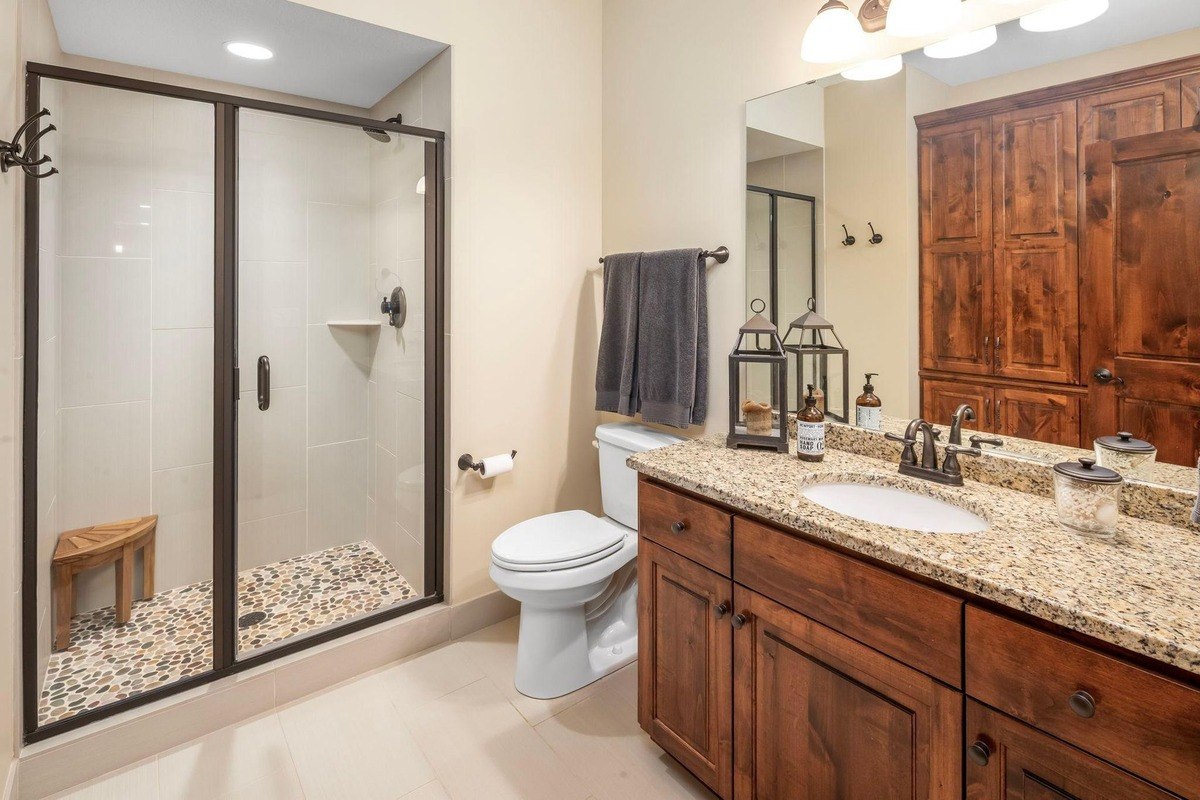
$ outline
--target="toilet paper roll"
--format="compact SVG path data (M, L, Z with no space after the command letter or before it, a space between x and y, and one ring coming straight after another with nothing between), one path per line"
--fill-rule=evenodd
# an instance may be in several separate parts
M501 454L485 457L482 461L482 466L480 470L481 477L489 479L512 471L514 464L514 460L511 454Z

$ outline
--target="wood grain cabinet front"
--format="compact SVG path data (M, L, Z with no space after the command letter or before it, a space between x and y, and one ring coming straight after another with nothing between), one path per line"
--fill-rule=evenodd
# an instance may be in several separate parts
M644 477L639 484L638 502L639 510L638 528L640 535L727 577L731 574L731 535L732 517L729 513L703 502L647 481Z

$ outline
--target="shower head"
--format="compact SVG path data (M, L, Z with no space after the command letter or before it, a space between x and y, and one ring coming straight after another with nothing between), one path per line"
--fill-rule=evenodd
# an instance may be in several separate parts
M364 126L362 129L367 135L379 142L386 143L390 142L391 138L390 134L382 129ZM402 115L398 114L385 120L386 123L402 124Z

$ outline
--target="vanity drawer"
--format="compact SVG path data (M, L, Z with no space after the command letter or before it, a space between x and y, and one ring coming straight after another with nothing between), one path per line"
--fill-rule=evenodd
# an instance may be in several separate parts
M1184 685L1070 641L968 605L966 617L966 690L969 695L1081 748L1187 797L1200 797L1200 692Z
M739 517L735 521L734 544L734 580L848 636L952 686L961 687L962 601L952 596L780 530Z
M639 485L638 504L640 535L727 577L731 571L731 515L706 503L642 480Z

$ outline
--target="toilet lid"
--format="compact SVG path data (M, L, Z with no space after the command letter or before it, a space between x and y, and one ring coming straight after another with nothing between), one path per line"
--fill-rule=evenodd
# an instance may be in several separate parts
M540 516L517 524L498 536L492 546L493 560L512 569L547 570L590 563L618 551L629 531L620 526L581 510L575 510Z

